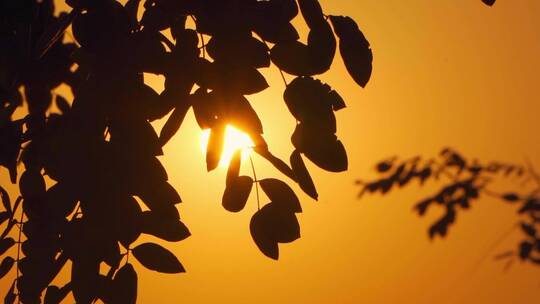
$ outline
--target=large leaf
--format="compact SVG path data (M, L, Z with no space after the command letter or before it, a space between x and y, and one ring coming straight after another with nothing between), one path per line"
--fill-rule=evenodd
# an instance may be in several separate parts
M176 273L185 272L184 268L175 255L166 249L157 244L151 243L144 243L132 249L132 253L139 262L148 269L164 273Z
M144 233L153 235L164 240L174 242L183 240L190 236L191 234L188 228L180 220L173 217L168 217L158 214L156 214L151 211L144 211L142 217L142 232Z
M293 190L284 182L280 180L272 178L269 178L258 181L261 187L273 204L279 207L291 212L298 213L302 212L300 202Z
M123 303L127 304L136 303L137 295L137 274L134 269L132 265L128 263L118 270L114 277L113 282L113 288L111 289L112 295L112 303Z
M227 185L223 195L222 202L223 207L228 211L233 212L239 212L244 208L246 204L252 189L254 181L251 177L247 176L241 176L234 179Z
M316 200L318 199L318 194L316 188L312 179L308 171L302 158L301 153L296 149L291 155L290 160L292 169L296 177L296 180L303 191L311 197Z
M211 171L215 169L218 165L223 151L224 145L225 129L225 125L221 124L214 126L211 130L210 135L208 141L206 156L207 171Z
M346 67L349 73L352 77L360 86L365 87L371 77L373 56L369 43L354 20L350 17L338 16L329 16L337 36L339 37L339 42L340 52Z

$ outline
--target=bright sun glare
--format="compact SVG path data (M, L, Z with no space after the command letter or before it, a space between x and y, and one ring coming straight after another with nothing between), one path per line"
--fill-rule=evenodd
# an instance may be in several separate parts
M234 153L239 149L243 150L242 154L242 158L249 156L250 150L254 145L254 144L250 137L245 133L229 125L228 125L225 132L224 147L223 151L219 165L221 167L227 167ZM208 129L202 131L201 138L201 148L204 153L207 147L210 134L210 130Z

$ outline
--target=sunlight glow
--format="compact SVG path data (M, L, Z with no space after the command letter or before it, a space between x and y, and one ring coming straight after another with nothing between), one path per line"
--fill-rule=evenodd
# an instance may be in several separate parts
M254 147L254 144L250 137L245 133L234 127L227 125L225 133L224 147L219 166L222 167L227 167L235 151L242 148L242 158L244 159L249 156L252 147ZM210 134L210 129L202 130L201 137L201 148L204 153L206 153L206 149L207 147Z

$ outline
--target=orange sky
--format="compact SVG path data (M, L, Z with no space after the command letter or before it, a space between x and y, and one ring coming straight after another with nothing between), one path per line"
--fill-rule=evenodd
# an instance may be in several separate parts
M338 135L347 147L350 171L340 174L326 173L312 165L308 165L320 193L319 202L313 202L296 187L305 211L299 215L303 238L293 243L280 246L280 260L276 262L263 256L252 241L249 232L249 220L257 207L253 195L241 214L230 214L220 207L225 175L223 167L207 175L200 145L201 134L191 111L176 137L166 146L163 161L172 183L185 201L180 206L181 217L193 234L185 242L164 244L177 255L187 269L187 274L167 275L146 271L136 263L139 274L139 303L445 303L534 303L540 301L540 268L518 262L505 274L502 262L481 259L489 248L515 221L515 210L497 201L483 200L474 205L471 211L460 214L447 239L429 242L426 232L434 217L420 219L410 211L416 200L429 189L410 188L385 197L375 196L357 200L354 182L357 177L374 177L373 164L380 159L392 155L412 156L419 153L430 157L449 144L468 155L481 158L520 162L527 156L540 167L540 142L535 138L540 110L537 72L540 68L540 2L536 0L499 0L493 8L486 7L478 0L435 1L431 0L361 0L320 0L327 14L348 14L357 21L371 43L374 51L374 74L366 89L361 89L350 80L339 56L330 72L321 78L340 92L347 102L348 108L338 113ZM263 70L272 88L260 94L249 98L265 125L265 135L274 153L287 160L293 148L289 138L296 124L282 100L283 84L275 67ZM281 176L257 157L255 163L259 177ZM517 232L496 248L492 254L514 248L521 234ZM149 77L149 82L159 89L159 77ZM6 184L6 170L0 170L2 185ZM4 279L0 284L2 292L8 282Z

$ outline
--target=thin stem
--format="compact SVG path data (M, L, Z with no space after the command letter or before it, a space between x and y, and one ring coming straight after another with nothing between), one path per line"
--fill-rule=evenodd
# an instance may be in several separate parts
M251 166L255 183L256 191L257 205L259 211L260 209L260 204L259 189L258 180L257 178L254 164L252 155L251 153L249 154L250 162Z

